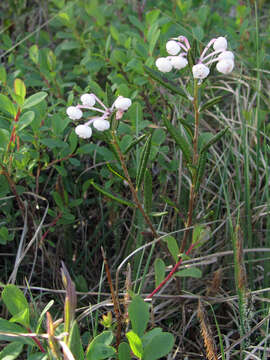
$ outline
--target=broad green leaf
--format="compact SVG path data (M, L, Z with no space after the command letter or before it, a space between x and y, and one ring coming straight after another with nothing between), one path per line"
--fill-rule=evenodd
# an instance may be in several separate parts
M105 345L101 343L98 343L94 345L88 353L86 357L86 360L99 360L106 359L115 355L116 351L112 346Z
M48 94L45 92L42 91L32 95L25 100L24 104L23 109L27 109L32 107L38 104L47 97Z
M129 345L125 342L121 342L118 348L118 360L131 360L131 356L130 354L131 350Z
M211 229L208 227L209 226L197 224L199 225L194 225L192 236L192 244L196 244L195 248L197 248L201 246L206 242L209 240L211 233Z
M172 350L174 343L174 338L172 334L168 333L160 333L153 337L146 347L144 348L143 359L144 360L156 360L161 358L166 355Z
M0 149L5 150L10 140L10 134L8 130L4 129L0 129Z
M61 140L50 138L43 138L45 139L40 139L40 142L44 145L50 148L50 149L59 148L63 148L68 146L67 143Z
M144 208L146 212L147 213L149 214L152 210L152 196L153 198L152 189L152 179L151 172L147 169L146 169L144 177Z
M152 78L157 81L162 85L170 90L174 93L179 95L185 98L187 98L187 96L183 90L181 90L181 88L174 85L174 83L169 80L164 76L161 75L160 72L157 71L152 69L145 65L144 64L144 68L147 74Z
M7 334L19 334L26 333L26 332L25 328L21 326L14 323L12 323L7 320L0 318L0 333L1 331L0 338L0 342L3 341L9 341L13 342L14 341L34 346L34 343L32 339L28 337L16 336L17 337L10 336ZM5 335L2 333L6 333L7 335Z
M162 333L162 329L157 327L145 333L143 337L142 336L143 347L145 348L150 342L154 337Z
M144 302L142 298L138 295L137 295L135 296L134 296L128 308L129 319L130 319L132 326L132 330L140 337L142 337L147 326L149 319L150 315L149 314L149 305Z
M14 117L15 115L16 117L16 109L14 105L11 101L6 95L0 94L0 111L4 111L8 113Z
M23 102L24 101L26 94L26 87L24 83L21 79L17 78L16 80L15 78L14 84L14 88L15 94L22 98ZM22 105L21 103L20 105Z
M216 143L216 142L224 136L228 129L228 127L225 128L212 137L212 139L207 142L203 147L201 151L201 153L202 153L209 149L209 147Z
M107 356L108 358L107 353L114 348L109 347L109 346L113 340L113 333L110 331L104 331L93 339L89 345L87 349L86 358L88 360L94 360L105 359ZM104 350L104 355L107 355L104 357L97 357L101 355L102 355L103 351L101 350ZM112 354L108 356L113 356L113 354Z
M150 153L151 147L151 145L152 135L149 135L143 147L141 152L140 161L138 167L136 179L136 185L137 189L141 187L140 186L144 177L145 172Z
M194 267L190 267L179 271L175 273L175 276L182 277L188 277L201 278L202 276L202 271L198 268Z
M75 132L76 131L71 131L70 135L69 136L70 151L71 155L75 150L77 146L78 142L78 137Z
M172 236L168 235L163 239L167 244L167 246L170 253L174 259L176 263L178 262L179 258L178 259L179 253L179 248L176 239Z
M26 308L24 309L10 318L9 320L10 322L19 323L27 327L27 323L29 322L28 317L29 319L29 310L30 309Z
M203 104L202 105L199 109L199 112L202 112L212 106L220 102L223 98L222 96L219 96L215 97L209 100Z
M176 129L165 116L164 119L164 123L171 136L172 136L178 146L179 146L183 153L183 155L185 159L188 164L191 163L192 159L192 153L191 146L180 132L179 129Z
M161 10L159 9L154 9L154 10L147 12L145 17L146 19L146 23L149 25L151 25L157 22L157 20L161 12Z
M21 353L23 349L24 344L17 342L12 342L4 347L4 348L0 353L0 360L15 360Z
M140 359L142 359L143 351L143 347L142 342L139 336L133 331L128 331L130 332L126 333L126 336L129 342L130 347L135 356L139 358Z
M38 64L39 60L39 50L37 45L32 45L29 50L29 56L32 61L36 64Z
M166 267L164 261L162 259L158 258L156 258L154 263L155 275L155 287L156 287L164 280L165 276Z
M71 329L68 344L68 346L71 351L73 355L76 360L84 360L84 352L80 336L79 328L77 323L78 322L74 321Z
M1 85L6 84L7 76L5 68L3 65L0 65L0 82L3 84Z
M10 284L11 285L6 285L2 293L2 299L8 310L11 314L11 315L15 316L22 312L23 316L20 320L19 323L28 328L30 324L29 310L29 306L27 301L23 293L17 286Z
M22 130L31 124L34 119L35 115L36 114L32 111L28 111L24 113L23 113L19 120L17 124L17 130L20 131Z
M121 204L131 207L135 207L136 206L132 203L111 193L106 190L105 190L98 185L92 180L87 180L83 185L83 191L84 191L91 185L98 191L105 196Z

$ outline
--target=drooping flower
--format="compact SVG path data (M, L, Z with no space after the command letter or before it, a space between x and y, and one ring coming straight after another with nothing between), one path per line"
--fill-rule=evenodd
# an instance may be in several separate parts
M67 108L66 112L68 116L71 120L79 120L83 115L82 111L78 108L74 106L71 106Z
M222 50L220 51L225 51L227 48L227 41L225 37L219 37L214 41L213 46L214 50L217 51Z
M83 94L80 99L81 99L82 104L85 106L93 107L94 106L96 101L95 96L94 94Z
M101 132L108 130L110 127L110 123L109 121L102 118L95 118L97 119L93 121L93 126L99 131L103 131Z
M174 68L178 70L179 70L187 66L188 62L187 59L180 55L181 56L174 56L170 57L170 61L173 67Z
M208 67L201 63L193 66L192 69L193 77L197 79L203 79L207 77L208 76L210 71Z
M131 99L120 96L119 96L114 103L114 107L118 110L126 111L131 105L132 104Z
M179 44L174 40L171 40L166 43L166 48L167 52L171 55L175 55L179 54L179 53L181 50L181 48Z
M92 135L92 130L89 126L85 125L77 125L75 129L75 133L80 137L84 139L90 138Z
M219 61L216 66L216 69L220 72L226 75L230 73L233 70L234 66L234 61L230 59L225 59L220 61Z
M173 67L171 62L168 58L160 57L162 58L158 58L155 63L157 68L159 69L159 71L166 73L171 71Z
M233 60L234 62L234 54L230 51L224 51L220 53L218 57L218 61L225 60Z

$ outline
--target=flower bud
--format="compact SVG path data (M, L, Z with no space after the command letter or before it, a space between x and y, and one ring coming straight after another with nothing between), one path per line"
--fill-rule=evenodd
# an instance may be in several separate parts
M234 54L230 51L224 51L220 53L218 57L218 59L219 61L224 60L232 60L233 62L234 58Z
M160 57L162 58L158 58L155 63L157 67L159 70L160 71L166 73L166 72L170 72L172 70L172 66L171 62L168 58Z
M234 66L234 61L230 59L224 59L226 60L222 60L217 63L216 67L218 71L224 74L228 74L233 70Z
M187 59L180 55L181 56L174 56L170 58L170 61L172 65L174 68L179 70L185 67L188 63Z
M98 119L94 120L93 125L98 131L105 131L109 129L110 128L110 124L109 121L106 120L101 118L96 118Z
M114 104L115 108L118 110L126 111L131 105L132 104L131 99L120 96L116 99L116 100Z
M225 51L227 48L227 41L225 37L218 37L213 44L213 47L215 51L219 51L220 50Z
M90 138L92 134L92 130L89 126L83 125L78 125L75 129L75 133L80 137L84 139Z
M166 43L166 48L167 52L171 55L177 55L180 51L181 50L180 46L176 41L172 40L171 40Z
M74 106L71 106L67 108L66 112L69 118L73 120L79 120L83 115L82 111L78 108Z
M209 74L210 71L208 67L201 63L199 64L197 64L192 67L192 71L194 79L195 78L202 79L206 78Z
M81 101L84 106L88 106L90 107L94 106L95 102L96 102L95 97L93 94L83 94L80 99L81 99Z

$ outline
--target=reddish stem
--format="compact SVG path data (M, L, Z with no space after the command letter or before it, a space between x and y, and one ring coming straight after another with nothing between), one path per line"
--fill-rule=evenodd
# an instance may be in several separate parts
M41 352L46 353L45 349L44 348L39 340L36 336L33 336L32 338L39 348ZM31 334L32 332L30 328L27 328L28 332Z
M168 281L173 275L182 263L183 259L183 257L181 257L181 258L174 266L170 272L167 276L158 286L151 294L146 297L146 299L148 298L152 298L154 294L156 294ZM197 244L198 243L192 243L189 248L185 254L185 255L189 255L193 249Z
M53 220L51 224L49 224L49 228L48 229L43 235L40 241L40 245L42 244L49 232L51 227L54 227L52 226L56 225L57 221L62 217L62 213L60 212L57 217Z

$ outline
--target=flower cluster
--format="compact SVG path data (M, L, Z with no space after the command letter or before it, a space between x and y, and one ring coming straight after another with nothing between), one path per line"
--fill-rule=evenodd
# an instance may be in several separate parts
M96 117L91 117L86 123L76 126L75 131L78 136L85 139L92 137L92 129L89 125L93 125L94 128L99 131L107 131L110 127L110 123L108 119L113 113L116 109L116 118L118 119L122 118L123 114L131 105L131 100L122 96L118 97L110 108L107 108L101 100L94 94L83 94L80 99L82 104L78 104L77 106L71 106L67 108L66 112L68 116L71 120L78 120L82 118L83 114L81 109L85 109L89 110L96 111L103 115ZM103 109L101 109L95 106L96 102L100 104Z
M193 77L197 79L204 79L209 75L210 71L209 67L212 63L217 62L216 67L217 71L224 74L228 74L233 70L234 66L234 54L230 51L227 50L227 42L226 38L222 37L218 37L211 40L205 48L202 53L198 61L192 68ZM168 41L166 45L166 50L171 56L158 58L156 61L156 65L158 69L162 72L170 72L173 68L177 69L181 69L185 67L188 63L187 59L186 59L190 46L189 42L187 38L183 36L179 36L178 38L174 38ZM213 51L206 55L211 46L213 46Z

